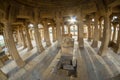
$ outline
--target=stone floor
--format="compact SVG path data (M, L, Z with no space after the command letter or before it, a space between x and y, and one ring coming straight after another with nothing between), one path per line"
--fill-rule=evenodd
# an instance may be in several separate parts
M22 68L20 69L16 66L14 61L7 62L7 63L2 69L3 71L9 75L9 80L120 80L120 79L112 79L112 77L114 77L120 74L120 55L115 54L111 49L107 50L110 52L104 57L100 57L102 56L97 55L98 49L96 48L93 49L90 45L90 43L88 43L85 39L85 47L80 49L78 47L77 42L75 42L75 51L76 55L75 55L77 59L77 77L70 77L66 75L66 72L62 71L58 73L55 73L54 70L56 66L56 64L60 56L60 49L57 48L56 42L51 46L47 48L46 49L45 51L40 54L37 53L35 48L29 52L25 53L22 53L27 51L20 50L22 49L20 48L19 47L20 54L23 59L24 61L25 59L26 65Z

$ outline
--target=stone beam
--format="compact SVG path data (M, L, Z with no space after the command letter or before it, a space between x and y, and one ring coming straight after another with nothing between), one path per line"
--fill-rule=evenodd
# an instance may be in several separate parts
M107 6L111 7L114 7L120 5L120 0L114 0L114 2L113 2Z

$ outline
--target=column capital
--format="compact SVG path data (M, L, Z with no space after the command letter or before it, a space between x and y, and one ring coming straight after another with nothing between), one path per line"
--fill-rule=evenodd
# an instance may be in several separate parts
M112 13L112 8L108 7L110 8L106 8L105 11L103 11L104 16L108 15L109 17Z

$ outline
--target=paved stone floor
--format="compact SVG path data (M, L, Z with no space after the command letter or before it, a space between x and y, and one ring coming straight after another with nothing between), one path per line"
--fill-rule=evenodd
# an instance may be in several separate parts
M77 77L68 77L66 74L66 72L62 71L58 73L55 73L54 71L57 62L60 57L60 49L57 48L56 42L51 45L50 47L46 48L46 50L40 54L37 53L35 48L29 52L25 53L21 53L24 52L26 52L26 50L22 50L19 47L20 53L20 54L23 59L26 63L26 65L22 68L20 69L16 66L14 61L7 62L7 63L2 69L3 71L9 75L9 80L114 80L110 78L117 76L119 73L120 75L120 55L115 54L110 48L108 51L108 52L107 56L103 57L97 55L98 51L98 48L94 48L94 50L90 45L90 43L85 40L85 47L80 49L78 47L77 42L75 42L75 55L77 59ZM119 80L120 79L115 79L115 80Z

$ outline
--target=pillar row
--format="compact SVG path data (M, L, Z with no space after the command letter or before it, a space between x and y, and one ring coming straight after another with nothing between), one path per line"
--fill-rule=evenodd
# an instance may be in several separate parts
M10 27L11 27L10 24L11 23L7 23L6 25L5 23L4 30L5 34L4 32L5 36L5 38L7 42L7 47L10 53L10 56L11 54L16 63L19 67L22 67L26 64L25 63L20 56L18 52L13 38L12 31Z

